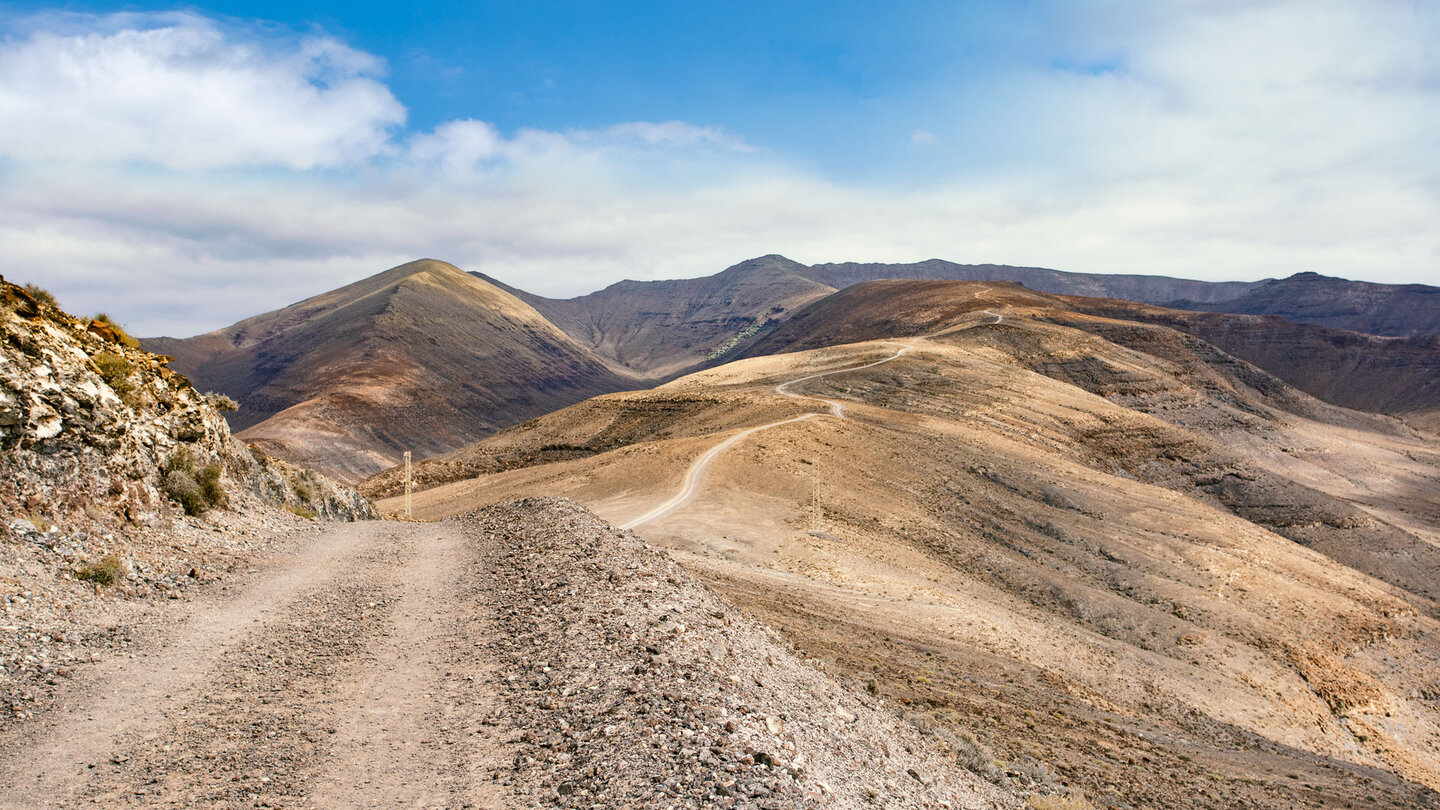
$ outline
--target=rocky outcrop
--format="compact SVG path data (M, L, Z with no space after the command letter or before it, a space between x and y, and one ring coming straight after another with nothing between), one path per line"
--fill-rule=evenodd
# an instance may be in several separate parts
M3 585L0 621L0 719L25 718L36 695L56 688L74 664L127 643L114 618L149 599L176 596L190 585L212 579L272 537L307 525L306 518L353 520L377 516L366 499L312 472L265 457L233 437L218 409L225 400L202 393L166 366L168 358L143 351L115 325L71 317L0 278L0 581Z
M29 535L38 526L85 524L123 533L131 528L146 529L190 511L194 515L227 502L238 508L260 505L285 506L337 519L373 518L375 512L363 498L298 468L271 462L234 439L217 407L223 400L200 393L183 377L166 368L168 358L146 352L111 327L78 319L35 300L23 290L0 280L0 449L0 508L8 519L0 531ZM207 477L214 480L197 500L187 500L183 493Z

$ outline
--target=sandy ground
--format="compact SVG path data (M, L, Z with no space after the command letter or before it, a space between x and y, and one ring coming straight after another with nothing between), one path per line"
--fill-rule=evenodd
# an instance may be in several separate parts
M335 526L185 607L145 632L152 641L83 672L54 705L0 741L0 807L67 807L91 802L109 806L185 807L198 806L428 807L505 806L493 777L504 764L484 658L470 654L488 629L478 590L475 553L456 524L374 522Z

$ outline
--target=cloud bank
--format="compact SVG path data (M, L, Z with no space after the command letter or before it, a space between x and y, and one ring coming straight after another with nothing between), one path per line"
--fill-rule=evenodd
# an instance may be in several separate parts
M896 160L919 161L921 180L888 183L808 170L802 156L768 147L761 135L683 121L623 122L597 129L501 131L481 117L444 122L424 132L405 128L406 111L386 84L383 61L325 35L297 36L185 14L34 18L0 44L0 244L7 277L45 284L75 311L109 310L143 334L186 334L211 329L421 256L443 258L543 294L576 295L621 279L708 274L750 256L779 251L801 261L954 259L1213 278L1257 278L1307 270L1387 281L1435 281L1440 260L1440 167L1431 155L1440 135L1440 10L1416 2L1308 2L1052 5L1044 56L979 86L956 74L896 105L894 115L915 114L893 146ZM857 163L888 156L856 154Z

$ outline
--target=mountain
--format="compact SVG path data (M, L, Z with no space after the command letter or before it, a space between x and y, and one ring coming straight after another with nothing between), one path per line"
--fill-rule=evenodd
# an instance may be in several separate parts
M1387 336L1440 335L1440 288L1423 284L1393 285L1351 281L1305 272L1283 279L1262 281L1250 286L1241 295L1225 300L1183 298L1166 304L1175 308L1255 315L1277 315L1290 321L1315 324L1352 331ZM1113 297L1162 303L1159 299L1145 299L1124 295L1108 295Z
M674 376L726 349L728 342L769 321L783 319L791 310L834 292L834 288L807 278L808 268L783 257L770 255L743 262L709 277L662 281L623 281L588 295L563 300L549 299L510 289L573 338L624 371L657 380Z
M1275 316L1249 316L1177 310L1126 301L1042 294L1018 285L944 281L915 282L895 281L864 282L799 309L789 320L758 336L734 357L755 357L886 337L910 337L935 331L964 313L997 305L1029 308L1036 317L1104 335L1107 339L1142 350L1156 331L1135 329L1136 322L1163 326L1200 339L1230 355L1256 365L1298 389L1333 404L1362 411L1398 415L1427 428L1440 412L1440 335L1390 338L1287 321Z
M813 265L806 273L807 277L838 289L869 281L892 279L979 281L1012 281L1038 291L1062 294L1114 298L1156 303L1182 298L1203 302L1227 300L1241 294L1253 286L1252 282L1212 282L1159 276L1075 273L1041 268L988 264L968 265L935 259L914 263L896 264L874 263L834 263Z
M478 277L500 286L528 303L575 340L598 354L619 371L654 380L668 379L712 361L734 358L760 331L777 326L801 308L835 291L876 280L918 280L1015 282L1037 292L1124 300L1183 309L1259 315L1280 315L1288 320L1374 334L1400 336L1440 334L1440 287L1379 285L1303 273L1285 280L1256 282L1213 282L1157 276L1074 273L1041 268L988 264L965 265L936 259L907 264L831 263L808 266L774 254L742 262L714 275L692 279L618 283L592 294L569 299L550 299L515 289L477 273Z
M1204 341L1168 326L1082 312L1077 301L1008 285L880 282L815 303L759 340L827 332L818 342L859 340L733 361L648 390L601 396L504 431L418 467L428 488L415 496L417 514L432 519L521 495L565 495L659 546L731 602L763 619L827 669L858 682L922 728L948 739L967 768L1066 782L1103 807L1440 807L1440 714L1435 676L1440 661L1440 448L1396 420L1328 405ZM364 484L373 495L396 491L389 473Z
M174 356L173 366L202 389L226 393L242 403L233 420L241 438L277 455L350 480L396 464L406 449L421 457L460 447L503 426L519 422L593 395L635 386L516 297L447 263L427 259L405 264L347 286L209 334L182 340L162 338L145 341L150 349Z

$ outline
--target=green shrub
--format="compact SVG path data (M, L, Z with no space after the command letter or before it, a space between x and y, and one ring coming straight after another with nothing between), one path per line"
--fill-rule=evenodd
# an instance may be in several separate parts
M232 412L238 410L240 406L234 399L226 395L212 392L204 395L207 402L218 411L225 412Z
M200 471L199 482L204 498L209 505L217 507L226 505L227 497L221 485L221 479L223 472L222 467L218 464L209 464Z
M314 510L304 506L294 506L288 505L284 507L294 514L305 519L313 520L317 514Z
M201 485L190 472L182 470L173 470L165 476L164 487L167 495L181 505L186 513L193 516L202 514L210 507Z
M122 355L110 352L100 352L91 359L102 378L121 400L129 404L136 390L134 385L130 378L135 369L134 365Z
M229 501L221 483L223 468L218 464L209 464L197 470L197 463L193 455L187 450L182 449L171 456L165 461L163 486L167 495L182 506L186 513L193 516L202 514L211 508L224 506Z
M53 308L59 308L56 298L47 290L33 283L28 283L23 286L24 291L38 302Z
M79 568L75 573L78 580L87 581L106 586L114 585L124 579L126 571L123 561L116 555L112 553L98 561Z
M109 328L115 335L121 344L130 348L140 348L140 342L132 336L120 325L116 322L107 314L102 312L95 315L91 320L92 323L99 323Z

